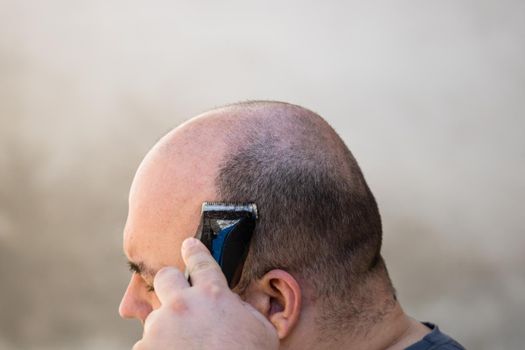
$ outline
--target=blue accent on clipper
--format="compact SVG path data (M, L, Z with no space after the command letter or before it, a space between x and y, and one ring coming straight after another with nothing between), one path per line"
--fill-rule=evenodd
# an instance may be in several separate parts
M234 225L229 225L221 230L217 235L212 241L212 255L219 265L222 267L222 257L224 249L224 244L233 228L236 226Z

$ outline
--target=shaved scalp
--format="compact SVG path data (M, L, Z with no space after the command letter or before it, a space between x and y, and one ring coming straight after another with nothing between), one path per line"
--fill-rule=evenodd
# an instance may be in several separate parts
M254 234L239 286L241 292L252 281L259 278L272 269L283 269L293 274L309 287L310 299L321 305L317 321L321 328L339 330L378 321L384 311L394 303L395 295L382 258L380 254L382 235L381 221L376 202L355 159L340 137L318 114L299 106L275 101L250 101L222 107L213 112L225 117L226 151L219 165L215 181L219 200L231 202L256 202L260 216ZM379 312L374 313L369 310L377 310L377 290L385 295L384 307L379 307Z

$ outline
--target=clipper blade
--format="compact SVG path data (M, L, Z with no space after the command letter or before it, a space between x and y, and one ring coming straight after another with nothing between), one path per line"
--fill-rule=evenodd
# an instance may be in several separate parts
M238 203L216 202L204 202L202 205L201 213L207 213L208 217L213 217L223 215L230 217L247 216L254 216L256 220L258 217L257 207L255 203Z

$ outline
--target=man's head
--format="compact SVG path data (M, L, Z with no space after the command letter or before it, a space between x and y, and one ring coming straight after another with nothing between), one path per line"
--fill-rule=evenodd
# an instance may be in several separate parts
M144 273L133 275L120 307L121 316L144 319L150 311L158 306L158 299L148 289L155 272L163 266L170 265L183 269L179 251L182 240L194 234L198 225L201 205L203 201L254 202L258 205L259 217L237 292L256 304L258 291L263 290L269 296L278 285L270 285L281 277L291 294L296 293L303 307L314 306L315 323L322 330L349 328L381 317L384 308L377 308L378 294L387 306L394 300L393 291L380 253L381 241L381 222L376 203L353 156L333 129L318 115L301 107L285 103L258 101L236 104L216 109L186 123L166 135L148 154L137 172L131 189L129 214L124 235L124 249L134 270ZM260 286L256 281L268 281L269 287ZM283 309L284 305L276 305L275 310ZM276 297L278 304L287 302ZM274 270L285 274L272 274Z

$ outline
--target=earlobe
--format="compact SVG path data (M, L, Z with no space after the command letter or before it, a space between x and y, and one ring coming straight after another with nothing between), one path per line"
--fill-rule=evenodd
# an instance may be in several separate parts
M267 273L247 291L246 300L267 318L274 326L280 339L287 337L298 322L301 310L301 289L295 278L290 274L282 270L272 270Z

